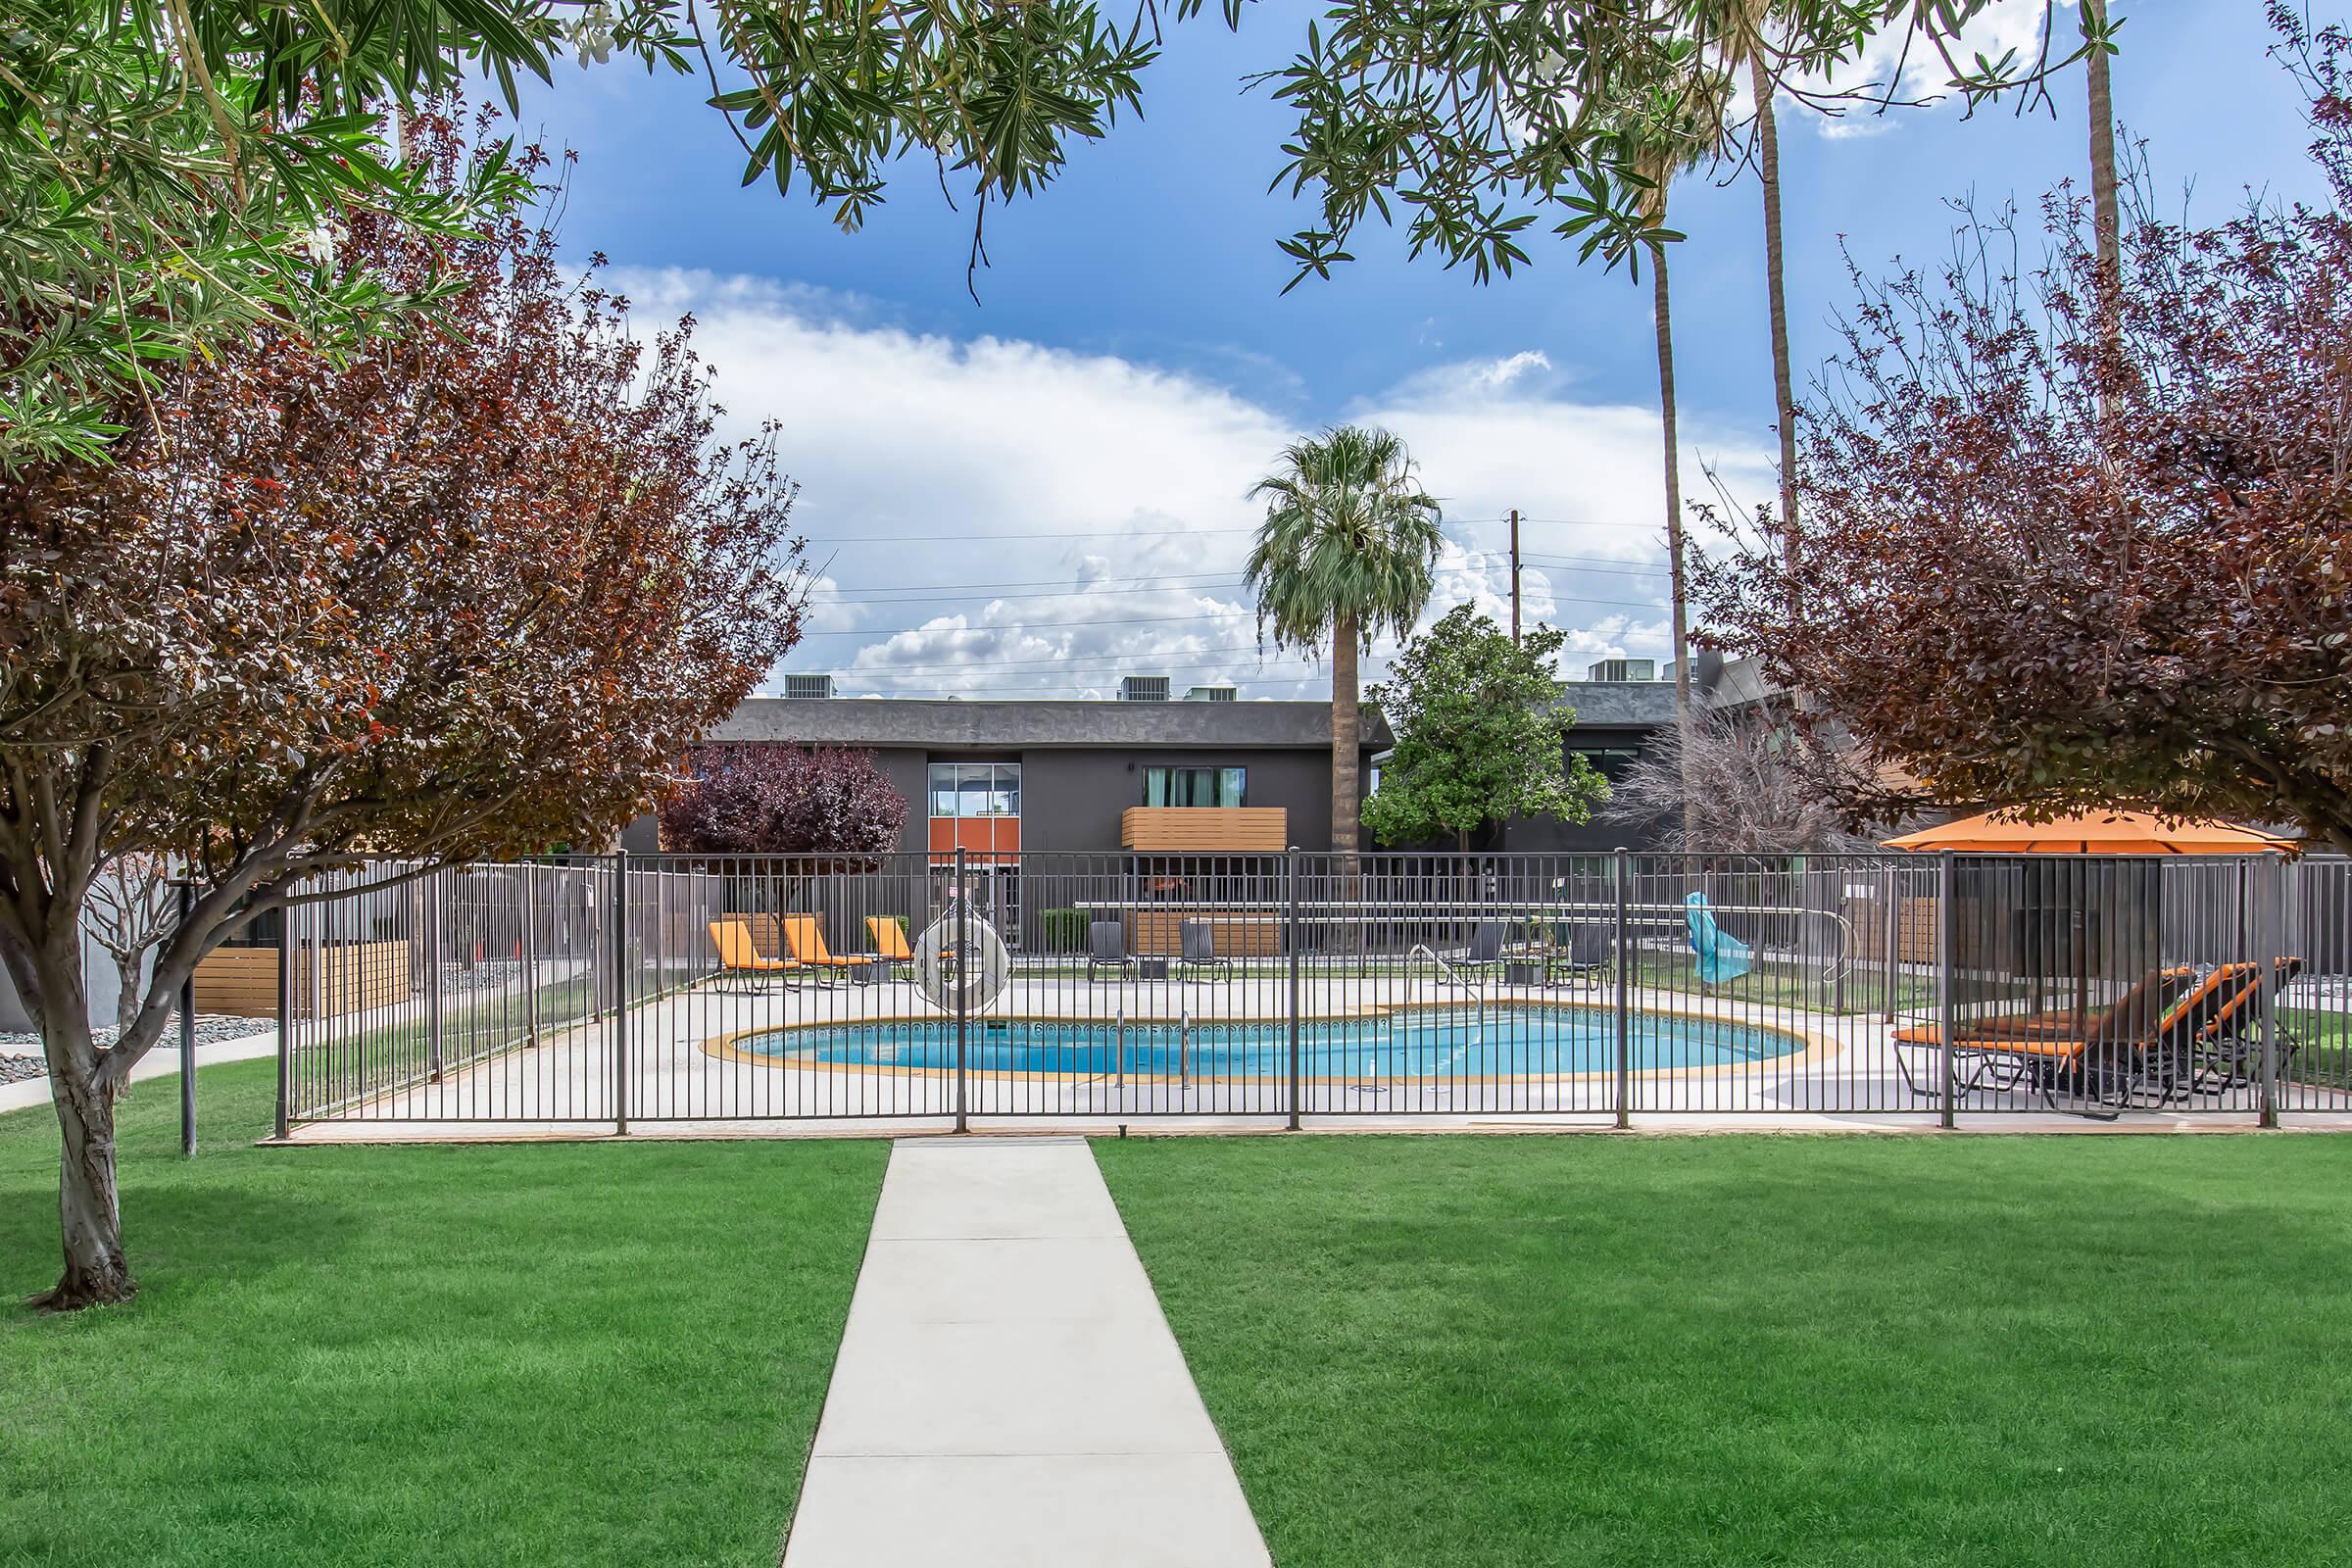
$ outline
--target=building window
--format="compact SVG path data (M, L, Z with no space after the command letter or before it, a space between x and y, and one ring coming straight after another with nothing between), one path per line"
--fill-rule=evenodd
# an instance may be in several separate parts
M1144 806L1156 807L1237 808L1246 805L1247 769L1242 767L1150 767L1145 770Z
M930 816L935 819L959 818L1018 817L1021 813L1021 769L1018 763L933 762L929 768Z
M1620 783L1642 754L1636 748L1579 748L1579 754L1611 784Z

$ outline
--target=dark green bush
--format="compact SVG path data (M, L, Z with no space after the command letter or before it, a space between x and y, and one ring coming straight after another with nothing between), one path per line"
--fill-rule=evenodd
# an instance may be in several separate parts
M1045 951L1052 954L1076 954L1086 951L1088 916L1086 911L1072 908L1056 908L1040 911L1040 934Z

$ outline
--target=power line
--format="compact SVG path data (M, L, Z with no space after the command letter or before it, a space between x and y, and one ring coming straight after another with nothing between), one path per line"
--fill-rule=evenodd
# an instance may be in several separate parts
M1154 593L1206 593L1243 586L1242 578L1228 580L1210 583L1151 585L1117 588L1068 588L1040 592L1016 593L988 593L968 592L938 594L911 594L876 599L824 598L811 601L818 605L883 605L956 602L984 598L992 601L1077 598L1104 595Z
M1072 592L1091 591L1098 583L1137 583L1173 581L1179 578L1207 576L1232 577L1232 570L1159 574L1150 573L1120 574L1082 582L1073 574L1067 573L1052 578L968 583L961 586L973 589L1068 586ZM897 585L865 585L858 587L837 587L835 591L842 594L889 593L931 584L910 584Z
M1177 648L1132 653L1084 654L1028 659L997 660L975 655L976 662L937 662L922 663L836 666L834 673L852 673L861 668L880 673L925 670L961 670L1029 667L1082 668L1136 662L1152 662L1170 658L1198 659L1206 656L1232 656L1224 663L1260 652L1255 644L1193 648ZM1320 663L1318 660L1298 656L1260 661L1260 667Z
M1223 620L1247 615L1251 612L1237 607L1231 615L1210 613L1165 616L1126 616L1107 619L987 624L961 627L930 625L893 628L865 627L803 631L802 637L832 636L882 637L930 632L971 634L1023 631L1044 632L1091 627L1179 623ZM1658 600L1607 599L1552 595L1553 604L1580 604L1615 610L1655 610L1663 607Z
M899 543L991 543L1004 540L1178 537L1256 533L1258 524L1196 528L1144 529L1122 526L1092 529L1003 532L963 532L949 534L869 534L804 537L804 543L836 545ZM1522 523L1568 527L1636 527L1654 530L1655 524L1625 519L1601 519L1523 518ZM1507 517L1446 518L1445 526L1456 528L1501 526Z
M1200 593L1248 586L1246 577L1228 574L1188 574L1210 579L1187 582L1174 575L1166 579L1109 578L1078 585L1065 578L995 583L950 584L906 584L904 588L880 586L837 589L812 603L880 606L892 604L947 603L978 598L1010 600L1089 597L1100 595L1154 593ZM1666 570L1620 564L1585 564L1575 559L1530 554L1523 559L1537 565L1591 574L1663 580L1671 575ZM1004 593L994 591L1004 588L1035 588L1049 590L1031 593ZM940 593L917 593L910 590L933 587L957 589Z

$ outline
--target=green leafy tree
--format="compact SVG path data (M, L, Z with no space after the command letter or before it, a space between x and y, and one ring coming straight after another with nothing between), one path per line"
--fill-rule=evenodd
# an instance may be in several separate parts
M336 228L352 207L376 207L419 229L463 226L466 208L409 175L380 116L449 90L476 69L512 103L522 75L548 78L567 52L586 67L622 55L655 70L701 73L744 150L744 177L808 195L846 228L859 227L905 161L929 158L942 187L966 192L977 268L990 208L1056 178L1074 145L1107 134L1121 112L1141 113L1143 74L1162 48L1162 23L1194 19L1203 0L1151 0L1107 17L1089 0L783 0L760 6L636 0L24 0L0 38L0 189L11 193L0 234L0 465L99 450L121 432L125 405L153 397L157 371L267 327L290 324L329 349L402 326L416 304L335 263ZM1317 220L1282 243L1302 277L1329 274L1365 218L1400 225L1415 255L1429 250L1484 279L1526 261L1525 232L1544 214L1614 261L1655 234L1635 177L1599 108L1709 43L1711 0L1473 7L1437 17L1411 0L1340 0L1307 24L1304 48L1252 78L1298 116L1278 181L1314 198ZM1900 28L1943 51L1986 0L1783 0L1771 70L1848 61L1874 34ZM1954 83L1978 97L2047 76L2045 60L1951 63ZM1225 24L1238 27L1244 0L1222 0Z
M1541 625L1517 644L1490 618L1465 604L1450 611L1404 650L1388 680L1371 692L1396 736L1395 750L1363 810L1365 824L1379 841L1389 846L1447 838L1466 854L1471 834L1487 823L1517 817L1552 817L1585 822L1609 796L1609 785L1584 758L1568 753L1564 741L1576 715L1562 701L1553 662L1565 634Z
M1342 425L1285 449L1281 469L1258 482L1250 496L1268 498L1268 510L1246 566L1245 582L1257 594L1259 637L1272 628L1275 645L1332 654L1333 849L1349 854L1358 848L1360 720L1359 655L1384 628L1403 638L1427 603L1442 538L1440 503L1419 488L1416 466L1400 439L1384 429Z

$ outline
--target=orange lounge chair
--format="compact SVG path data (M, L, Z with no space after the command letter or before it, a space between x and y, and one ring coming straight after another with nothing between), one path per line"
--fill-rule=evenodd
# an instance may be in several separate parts
M2223 1016L2239 1012L2262 983L2258 964L2224 964L2200 980L2184 968L2159 971L2154 988L2145 980L2104 1013L2104 1027L2072 1038L1969 1036L1954 1039L1954 1054L1968 1054L1977 1063L1959 1086L1964 1093L1988 1084L2004 1088L2031 1081L2053 1109L2074 1109L2082 1114L2115 1117L2126 1104L2153 1085L2159 1104L2189 1091L2194 1081L2194 1052ZM1911 1030L1909 1044L1934 1044L1934 1031ZM2060 1106L2059 1091L2084 1103Z
M784 976L800 966L786 960L762 956L758 952L748 923L740 918L708 922L708 929L717 951L720 977L746 977Z
M876 960L866 956L835 956L827 949L814 914L786 914L781 917L781 930L786 947L796 964L820 972L829 971L837 975L868 968Z
M903 971L910 974L914 958L904 928L894 916L867 916L865 922L874 950L874 957L895 972Z
M2266 982L2256 981L2245 985L2218 1009L2189 1047L2189 1075L2183 1095L2214 1094L2256 1079L2261 1071L2260 1001ZM2300 1038L2277 1022L2277 1005L2287 985L2303 970L2305 960L2294 956L2274 958L2266 983L2272 995L2272 1021L2278 1037L2272 1058L2274 1068L2281 1071L2300 1049Z
M2025 1040L2082 1040L2128 1035L2145 1023L2150 999L2194 977L2194 969L2184 966L2149 971L2111 1005L2082 1015L2071 1010L1971 1017L1956 1021L1955 1043L1959 1046ZM1897 1029L1891 1038L1899 1045L1934 1047L1941 1044L1940 1026L1930 1024ZM2218 990L2253 972L2254 964L2223 965L2196 988Z

